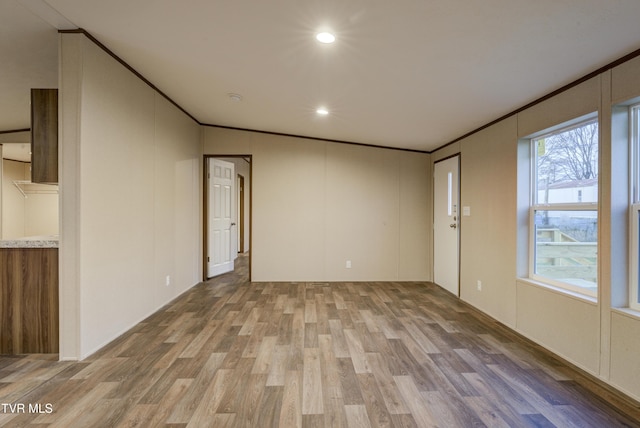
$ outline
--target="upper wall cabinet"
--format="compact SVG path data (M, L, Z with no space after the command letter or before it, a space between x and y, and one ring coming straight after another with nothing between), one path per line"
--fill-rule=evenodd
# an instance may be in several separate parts
M58 182L58 89L31 89L31 145L32 157L31 174L32 182L37 183L48 183L50 184Z

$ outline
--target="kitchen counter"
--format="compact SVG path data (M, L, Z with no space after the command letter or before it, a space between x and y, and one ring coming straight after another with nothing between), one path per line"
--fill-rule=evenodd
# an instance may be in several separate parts
M36 236L28 237L6 240L0 240L0 248L59 248L59 239L57 235L48 235L46 236Z

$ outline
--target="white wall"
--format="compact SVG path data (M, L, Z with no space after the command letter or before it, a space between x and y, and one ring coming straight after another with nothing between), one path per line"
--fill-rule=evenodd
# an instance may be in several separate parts
M27 181L31 180L30 163L18 161L3 159L2 176L2 210L0 216L2 222L1 235L2 239L14 239L32 236L57 235L59 218L58 213L58 195L52 190L53 186L39 185L23 185L22 190L27 193L26 197L14 184L14 181Z
M461 298L498 320L576 365L636 399L640 399L640 366L638 340L640 333L640 313L627 310L628 230L626 160L628 145L623 113L618 113L618 129L612 126L612 105L632 99L640 100L640 59L636 58L557 95L432 154L432 162L455 153L461 153L461 205L471 207L471 216L461 217ZM528 220L528 150L519 139L534 133L593 112L598 112L600 117L599 256L599 287L597 300L568 295L527 280ZM482 291L477 291L476 280L482 280Z
M25 237L25 199L18 189L13 183L14 180L25 180L25 163L3 159L2 162L2 213L0 214L2 225L2 239L12 239Z
M54 194L32 193L26 199L14 184L12 180L30 180L30 163L4 159L2 163L6 164L6 168L0 167L0 182L2 182L2 189L0 189L0 238L5 239L11 239L39 235L58 235L58 197ZM16 147L30 144L31 135L29 131L0 133L0 144L10 158L12 153L16 154ZM42 188L51 189L46 186L39 186Z
M206 154L251 154L253 166L253 218L252 279L256 281L315 281L426 280L431 278L429 237L430 195L430 172L429 155L400 151L210 127L205 127L204 150ZM352 260L352 269L346 269L346 260Z
M201 139L199 126L119 63L81 34L62 34L60 55L61 131L60 189L62 209L61 246L61 359L85 358L198 282L201 275Z
M516 151L513 143L517 127L516 121L512 118L474 134L461 142L461 207L469 207L471 216L460 216L460 295L465 300L509 326L515 326L515 316L516 291L513 286L516 275L516 218L515 214L516 200ZM477 280L482 281L482 291L477 290Z
M601 343L600 325L601 319L600 308L589 299L577 299L524 280L516 281L518 300L515 308L517 316L516 330L590 373L599 375ZM511 139L512 147L517 148L518 139L585 115L600 111L601 89L601 80L598 76L522 112L517 115L517 136ZM608 289L607 283L600 276L599 287L600 293ZM520 247L516 251L526 253L528 249ZM527 194L528 188L522 185L521 192ZM527 141L519 143L525 145L524 149L529 150ZM528 169L528 162L518 166ZM599 145L607 144L601 137Z
M58 235L59 231L59 201L58 194L53 191L49 194L47 190L45 193L30 193L25 200L25 229L24 236L47 236Z
M603 329L603 347L606 351L603 365L609 371L605 373L613 385L640 400L640 339L640 312L625 310L626 302L629 259L625 255L628 248L628 213L626 206L628 195L622 191L628 182L624 176L626 164L623 160L628 152L626 141L626 126L614 126L607 124L604 133L607 137L607 151L603 163L607 179L605 187L607 191L606 199L609 212L605 227L607 242L602 270L606 277L609 288L604 290L607 294L603 302L610 304L602 308ZM640 103L640 58L635 58L611 70L603 81L603 101L603 108L611 115L613 105L630 100ZM620 133L624 138L617 138Z

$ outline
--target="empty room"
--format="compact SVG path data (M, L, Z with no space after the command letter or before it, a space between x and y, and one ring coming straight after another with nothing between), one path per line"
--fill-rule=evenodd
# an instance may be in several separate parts
M227 1L5 0L0 3L0 154L0 426L103 427L389 427L640 426L640 26L640 3L631 0L454 2L441 0L231 2Z

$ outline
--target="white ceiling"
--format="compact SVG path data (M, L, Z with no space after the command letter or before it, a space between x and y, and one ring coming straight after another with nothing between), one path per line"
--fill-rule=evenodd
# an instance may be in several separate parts
M29 128L30 114L30 88L54 88L58 86L57 43L57 30L31 13L15 0L0 0L0 131Z
M55 29L51 26L76 26L86 30L202 123L401 148L430 151L640 48L640 1L636 0L350 0L275 0L269 1L193 0L1 0L0 5L0 130L28 127L28 86L54 86L57 79ZM320 45L313 37L321 29L332 29L338 40L332 45ZM314 111L321 105L331 110L327 117L318 117ZM242 94L242 102L231 101L228 93Z

